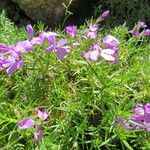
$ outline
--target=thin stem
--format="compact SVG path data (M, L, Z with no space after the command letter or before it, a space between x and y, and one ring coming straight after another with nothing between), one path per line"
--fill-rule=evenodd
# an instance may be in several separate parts
M89 62L87 59L87 62L89 66L92 71L96 76L100 82L103 89L104 85L101 83L103 83L99 76L95 70Z

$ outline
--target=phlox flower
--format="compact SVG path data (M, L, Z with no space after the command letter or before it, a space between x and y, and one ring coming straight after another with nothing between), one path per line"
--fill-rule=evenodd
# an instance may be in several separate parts
M5 69L2 67L2 62L4 58L4 57L2 53L0 53L0 70L1 70Z
M30 41L33 46L36 45L40 45L45 41L41 38L39 37L35 37L30 40Z
M116 49L119 44L120 44L119 40L112 36L112 35L108 35L103 38L103 42L107 47L108 48L112 49Z
M102 51L101 49L100 56L102 57L106 60L114 63L117 63L118 54L118 50L116 49L103 49Z
M97 38L98 26L97 24L90 24L88 29L86 31L83 37L87 39L88 38L92 39L96 39Z
M47 110L43 111L43 112L38 109L38 113L37 111L38 116L42 121L46 120L49 115L49 112Z
M34 127L36 132L35 131L34 141L36 142L41 140L43 136L43 132L37 124L36 123Z
M133 116L130 117L132 118L130 118L132 122L132 126L135 127L136 130L140 130L141 129L146 128L149 133L150 131L150 103L148 103L144 105L143 104L139 106L139 105L135 108L134 108L132 112L133 112Z
M3 58L3 59L1 63L2 68L7 70L5 71L9 74L11 74L17 70L23 67L23 59L22 61L21 57L19 57L17 53L13 52L12 52L10 56L7 57L9 58Z
M98 42L96 43L95 43L92 45L91 46L88 52L83 51L82 54L83 58L92 60L93 61L97 61L100 55L100 50L103 48L99 47L102 45Z
M99 28L97 24L91 24L90 23L89 28L88 30L92 32L97 32Z
M43 41L47 40L52 36L61 36L59 34L54 32L49 31L47 32L43 32L39 34L39 38Z
M9 53L12 49L14 46L14 45L9 46L2 44L0 44L0 51L3 53Z
M36 142L41 140L43 136L43 131L41 130L39 125L37 125L35 121L29 118L24 118L19 122L18 123L18 128L21 129L27 129L33 127L34 127L35 131L34 141ZM37 112L39 118L41 118L39 119L43 121L46 120L49 114L49 112L47 110L43 111L38 110L38 114Z
M65 46L63 45L67 44L68 40L66 39L60 39L57 43L55 37L54 36L50 36L48 39L50 46L45 50L55 52L60 59L63 60L66 56L67 53L70 52L70 47L69 46Z
M73 25L71 26L67 26L65 29L66 33L71 36L74 37L76 37L77 28L78 27Z
M15 46L12 47L12 53L14 51L19 55L20 55L27 52L32 50L33 46L30 41L26 40L25 41L17 42Z
M87 52L83 51L82 54L83 58L92 60L93 61L97 61L99 57L100 52L97 50L93 50L95 51L89 51Z
M143 105L145 104L139 104L132 110L132 114L133 114L129 119L129 124L130 128L137 130L146 129L148 133L149 131L150 133L150 103L146 103L148 104ZM125 119L124 122L126 122Z
M35 124L34 120L33 120L29 118L24 118L19 122L18 123L18 127L21 129L26 129L31 127L35 125Z
M117 48L115 49L109 49L111 48L107 49L102 49L101 47L101 43L97 42L98 43L94 43L90 48L88 52L83 51L82 54L83 58L93 60L91 61L96 61L101 57L108 61L115 63L117 63L118 54L118 50Z
M41 140L43 136L43 131L40 131L36 132L34 137L34 141L37 142Z
M146 29L144 32L145 37L146 36L150 36L150 29Z
M148 26L144 23L146 22L138 21L137 25L129 32L131 32L133 36L138 37L139 36L144 32L140 32L141 27L142 28L144 29Z

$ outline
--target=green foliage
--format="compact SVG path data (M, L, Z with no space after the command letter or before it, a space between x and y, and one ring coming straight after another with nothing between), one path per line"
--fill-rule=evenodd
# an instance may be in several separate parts
M110 10L110 15L107 20L107 24L111 26L114 26L122 24L125 22L126 22L128 26L133 27L137 21L142 20L140 21L145 20L150 21L150 4L149 0L145 0L141 1L137 0L109 0L107 1L99 0L99 2L98 6L95 7L95 14L99 15L104 10Z
M123 116L127 118L131 115L131 109L138 103L144 103L149 102L150 98L150 46L146 40L146 38L143 39L143 43L138 43L136 38L131 38L127 41L125 36L129 36L128 28L124 26L121 26L105 32L103 34L110 33L121 41L121 44L119 48L119 62L115 65L102 60L90 65L97 73L97 77L86 61L81 56L81 51L88 49L88 40L83 39L81 42L84 44L79 48L73 48L67 58L63 61L58 60L54 54L44 52L45 45L35 48L33 52L27 54L24 59L26 60L24 67L16 72L12 75L8 75L4 72L0 72L0 143L0 148L12 150L30 150L34 149L41 150L96 150L104 149L106 150L127 149L131 150L134 149L143 149L148 150L150 147L149 141L150 139L150 135L144 131L127 131L121 128L114 128L114 122L119 115ZM43 127L44 131L44 136L41 142L34 143L32 139L33 137L32 130L19 130L16 123L24 117L30 117L35 113L35 109L40 106L49 110L50 116ZM13 44L20 40L26 39L27 37L24 29L18 29L2 14L0 17L0 43ZM73 39L62 32L63 37L69 38L70 43L72 43ZM80 35L87 26L82 26L79 30ZM101 41L102 34L100 33L99 36L99 40ZM38 27L42 30L42 26L40 23Z

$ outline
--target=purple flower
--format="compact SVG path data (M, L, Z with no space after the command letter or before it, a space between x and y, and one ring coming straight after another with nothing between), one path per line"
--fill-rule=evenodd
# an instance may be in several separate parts
M89 28L88 30L92 32L97 32L99 28L97 24L91 24L90 23Z
M90 24L88 30L85 32L84 37L84 38L88 39L86 38L95 39L97 38L98 26L97 24Z
M13 47L12 51L14 51L19 55L20 55L27 52L32 50L33 46L30 41L26 40L27 41L23 41L16 43L17 44Z
M146 36L150 36L150 29L146 29L144 32L145 37Z
M83 50L82 54L83 58L92 60L93 61L97 61L100 55L100 50L103 48L99 47L102 45L98 42L93 44L92 44L89 51L88 52L84 52Z
M70 47L68 46L63 46L68 42L67 39L61 39L57 42L59 43L57 43L54 36L50 36L48 39L50 46L45 50L50 51L52 51L56 53L58 57L62 60L65 58L67 53L70 52Z
M147 27L147 24L146 26L145 22L138 21L137 25L130 31L132 34L132 35L137 37L141 35L143 32L140 32L140 29L143 28L143 29Z
M138 31L137 30L135 27L131 32L133 36L137 37L141 35L142 34Z
M106 48L112 49L116 49L116 47L120 44L119 40L114 37L110 35L108 35L104 37L103 40L104 44L108 47Z
M45 41L43 39L39 37L34 37L36 38L32 38L30 41L32 45L40 45Z
M36 132L34 138L35 143L36 142L41 140L43 136L43 131L39 129L41 128L37 125L34 126Z
M26 27L26 30L30 38L31 39L32 39L34 32L34 31L31 25L29 23Z
M71 36L73 37L77 37L76 36L77 27L73 25L71 26L67 26L65 29L66 33Z
M102 51L101 49L100 56L102 57L106 60L114 63L117 63L118 52L117 48L116 50L112 49L103 49Z
M41 140L43 136L43 131L36 132L36 135L34 137L34 141L37 142Z
M4 68L2 66L2 62L4 58L4 56L1 52L0 55L0 70L4 70Z
M115 63L117 63L118 55L118 50L117 48L111 49L102 49L101 47L101 43L97 42L98 43L94 43L93 46L92 44L89 51L88 52L84 52L83 50L82 54L83 58L92 60L93 61L97 61L100 56L104 58L105 60Z
M0 50L4 53L9 53L12 49L14 45L10 46L7 46L3 44L0 44Z
M33 120L29 118L25 118L19 122L18 123L18 127L21 129L26 129L31 127L35 125L35 124L34 120Z
M23 60L20 58L18 56L15 52L12 52L10 56L8 58L4 58L1 63L3 64L1 65L5 70L6 68L6 72L9 74L11 74L17 70L21 68L22 68L23 64Z
M38 109L38 113L37 111L38 115L38 116L42 121L46 120L49 115L49 112L47 110L43 111L43 112Z
M54 32L48 31L50 32L44 32L40 33L39 38L41 38L42 41L47 40L51 37L54 36L60 36L60 35Z
M90 32L85 33L84 37L86 38L95 39L97 38L97 33L93 32L88 31Z
M130 117L132 118L130 118L132 122L132 126L135 127L136 130L140 130L141 129L146 128L149 133L150 131L150 103L148 103L144 105L139 105L135 108L133 110L133 116Z
M98 51L102 50L101 45L101 43L99 42L95 42L97 43L93 43L90 47L91 52L92 51L96 50L100 50Z
M97 61L99 57L100 52L97 50L93 50L95 51L91 51L85 52L83 50L82 54L83 58L87 59L91 59L93 61Z

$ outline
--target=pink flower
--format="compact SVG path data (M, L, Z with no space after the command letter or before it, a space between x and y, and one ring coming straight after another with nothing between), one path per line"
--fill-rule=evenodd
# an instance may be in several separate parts
M74 37L76 37L77 26L71 25L73 26L67 26L65 29L66 33L71 36Z
M31 127L35 125L35 124L34 120L33 120L29 118L25 118L19 122L18 123L18 127L21 129L26 129Z
M38 113L37 113L39 118L43 121L46 120L49 115L49 112L47 110L43 111L43 112L38 109Z

